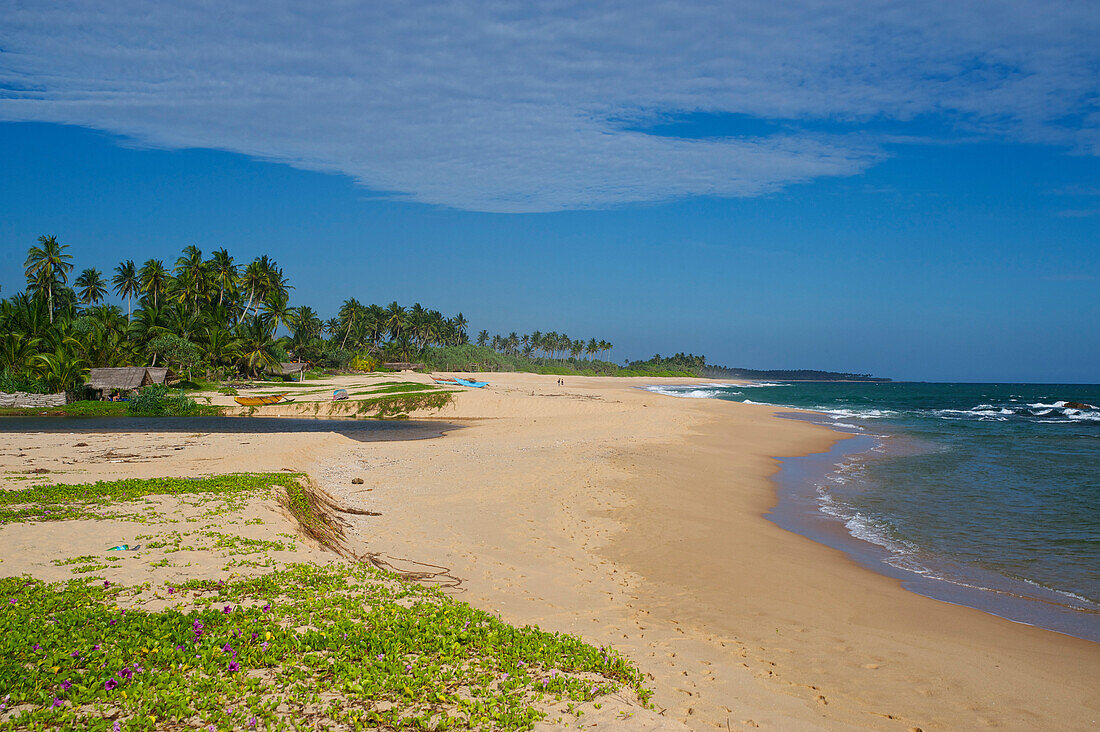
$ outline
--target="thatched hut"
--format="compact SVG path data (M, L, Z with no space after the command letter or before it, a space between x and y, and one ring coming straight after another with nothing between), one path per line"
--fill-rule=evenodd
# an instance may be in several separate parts
M109 394L116 392L127 394L131 393L145 386L156 384L168 384L179 380L178 376L169 369L160 367L109 367L90 369L86 385L90 389L98 391L100 399L106 399Z
M420 372L424 370L424 363L394 362L385 362L382 367L395 371L404 371L408 370Z
M267 370L268 374L281 377L296 376L301 380L303 374L308 368L308 364L299 362L283 362L274 367Z

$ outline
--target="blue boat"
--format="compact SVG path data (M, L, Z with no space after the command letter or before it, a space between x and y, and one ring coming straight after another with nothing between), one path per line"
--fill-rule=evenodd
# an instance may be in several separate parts
M469 387L480 388L488 386L488 382L482 382L466 380L461 378L455 377L455 381L460 385Z

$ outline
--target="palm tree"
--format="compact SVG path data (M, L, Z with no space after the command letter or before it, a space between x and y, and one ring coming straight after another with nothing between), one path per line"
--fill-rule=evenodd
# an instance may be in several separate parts
M352 329L356 322L361 316L364 307L354 298L350 298L345 300L338 313L344 334L340 347L344 348Z
M481 347L487 346L489 342L489 335L487 330L483 330L478 333L476 340L476 344Z
M127 260L116 267L112 282L116 294L121 297L125 297L127 301L127 319L129 323L131 316L131 298L141 292L141 282L133 260Z
M273 338L279 326L288 324L294 315L294 309L288 306L288 297L276 290L269 292L262 302L265 317L269 319L271 324L270 336Z
M165 292L171 277L161 260L149 259L144 264L140 272L141 292L152 296L154 309L159 306L159 296Z
M239 277L238 269L234 262L233 258L225 248L214 251L207 265L213 284L217 286L219 291L218 304L222 304L226 292L231 292L236 288Z
M247 315L254 299L258 294L262 297L270 277L270 262L266 255L261 258L257 258L247 265L240 279L240 284L249 290L249 297L242 314Z
M47 291L49 320L53 324L54 283L64 285L67 281L69 271L73 268L71 255L64 253L68 246L59 243L54 235L43 235L38 238L39 246L30 247L25 264L25 271L28 281L40 286L44 285Z
M197 313L201 302L207 294L209 276L206 263L203 259L202 251L193 245L188 245L177 260L173 271L176 277L177 293L177 298L180 305L190 302L193 307L193 311Z
M468 325L468 321L460 311L453 319L453 324L458 336L457 340L461 343L466 342L467 338L466 333L466 329Z
M82 304L97 304L108 292L99 270L93 268L89 268L82 271L80 275L75 279L74 283L78 289Z
M392 339L396 339L404 331L406 310L395 301L385 308L385 326L388 330Z

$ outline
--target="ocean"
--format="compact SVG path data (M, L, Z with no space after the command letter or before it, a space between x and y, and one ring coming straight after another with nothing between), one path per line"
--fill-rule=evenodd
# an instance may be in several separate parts
M769 518L782 526L844 550L865 566L901 579L906 587L922 594L1100 642L1100 409L1080 405L1100 405L1100 385L1041 385L1029 384L795 382L649 388L669 395L777 405L815 410L815 420L856 435L825 454L785 460L779 474L780 502Z

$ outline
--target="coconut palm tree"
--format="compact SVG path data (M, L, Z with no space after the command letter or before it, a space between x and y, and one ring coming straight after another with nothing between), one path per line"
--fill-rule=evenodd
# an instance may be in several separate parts
M201 303L206 296L210 286L208 269L201 250L193 245L188 245L177 260L174 269L177 302L181 305L191 303L194 314L198 312Z
M239 278L238 268L235 264L233 258L225 248L213 251L211 258L207 263L208 270L213 284L218 287L218 304L221 305L227 292L232 292L236 289Z
M268 292L262 303L264 317L269 321L270 335L272 339L279 326L288 324L294 316L294 309L289 307L287 296L276 289Z
M68 245L60 244L54 235L43 235L38 238L38 246L31 247L25 262L25 271L28 281L40 287L45 286L47 293L49 320L52 325L54 317L54 289L57 284L64 285L68 279L68 273L73 268L71 255L65 253Z
M487 346L489 342L489 334L487 330L483 330L478 333L476 340L476 344L481 347Z
M131 320L131 298L141 293L141 281L133 260L127 260L116 267L112 282L116 295L127 298L127 320Z
M167 290L171 277L161 260L149 259L143 265L139 274L141 284L140 291L151 296L154 308L158 307L161 297Z
M89 305L97 304L108 292L99 270L93 268L89 268L82 271L80 275L75 279L74 283L77 288L82 304Z
M406 319L406 309L395 301L385 308L385 326L388 330L392 339L397 339L404 331Z
M240 278L240 283L249 293L248 300L243 311L243 316L247 315L252 305L253 301L258 295L261 299L266 290L270 279L271 262L266 255L250 262L245 268Z

